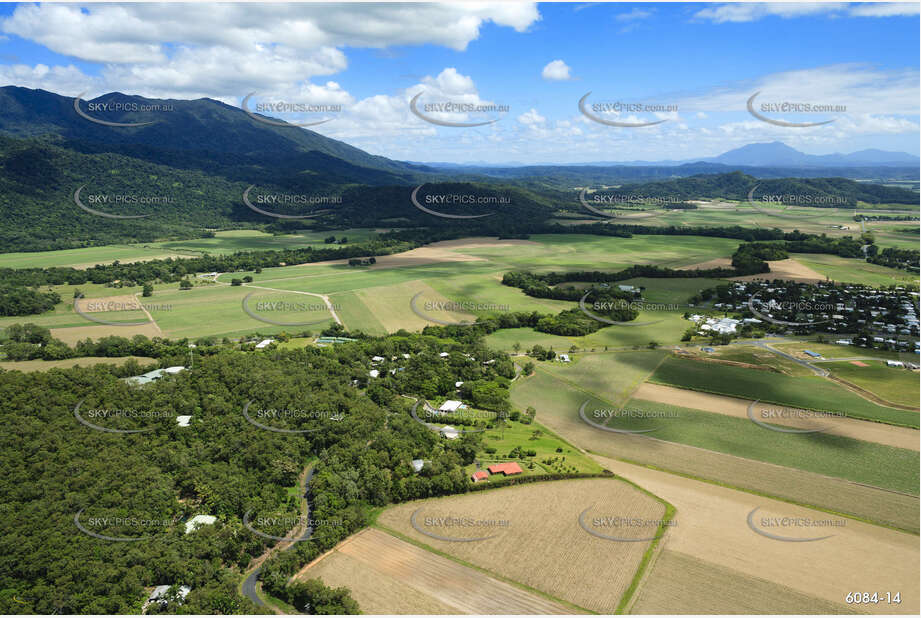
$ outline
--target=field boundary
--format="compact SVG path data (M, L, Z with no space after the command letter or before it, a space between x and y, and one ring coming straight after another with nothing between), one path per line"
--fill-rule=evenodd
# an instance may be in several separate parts
M853 514L846 513L757 490L746 488L729 483L671 469L618 456L614 457L593 451L587 451L592 455L623 462L629 464L726 488L822 512L889 529L914 535L921 536L920 530L904 528L889 523L877 521ZM843 479L812 473L824 477L846 482L865 487L918 499L920 497ZM757 462L766 465L776 466L777 465L764 462ZM692 446L688 448L698 448Z
M536 482L552 482L578 480L582 478L601 479L623 482L664 506L665 513L657 529L655 538L646 549L634 575L619 601L614 613L622 614L626 606L634 596L647 571L654 554L658 551L677 510L667 501L639 485L602 467L606 474L594 475L583 475L569 478L545 479ZM369 525L426 550L505 582L542 597L589 614L599 614L597 612L583 608L575 604L555 597L549 594L450 555L377 522L377 517L384 509L380 510ZM428 501L471 494L475 492L468 492L464 494L453 494L423 499ZM514 486L514 484L503 484L484 488L484 491L492 491Z
M652 377L647 380L647 382L654 384L687 390L706 393L722 396L740 398L735 394L729 393L697 387L691 387L684 385L680 385L659 380ZM868 422L875 422L883 424L914 429L919 429L919 424L914 425L883 421L884 420L870 418L863 416L847 414L846 417ZM820 412L827 412L834 413L838 410L825 410L790 404L789 402L785 402L777 401L772 399L762 398L760 401L767 403L813 410ZM902 409L901 411L915 411Z
M863 388L844 379L834 375L830 372L828 378L851 390L856 394L872 402L882 406L895 408L913 412L921 412L921 409L891 402L886 400Z

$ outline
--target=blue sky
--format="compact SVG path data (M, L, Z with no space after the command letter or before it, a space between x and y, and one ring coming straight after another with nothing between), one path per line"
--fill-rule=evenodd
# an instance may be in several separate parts
M505 3L488 4L334 5L88 5L0 4L0 84L42 88L70 96L89 90L89 97L115 90L156 98L214 98L236 106L248 92L258 92L253 101L340 106L321 112L272 114L289 121L330 120L313 129L380 155L418 161L564 163L592 161L673 160L711 156L748 143L779 140L814 155L871 148L919 153L919 20L917 3L609 3ZM430 122L412 113L409 100L421 92L419 102L507 106L508 112L423 112ZM760 108L768 103L827 104L832 111L793 113ZM782 126L756 118L745 107L750 95L760 91L755 107L766 117L788 123L834 122L817 126ZM653 111L615 109L593 105L614 103L652 105ZM447 128L438 122L469 124L497 119L492 125ZM591 90L587 105L594 119L579 111L578 100ZM624 124L660 124L638 127L610 126L595 119Z

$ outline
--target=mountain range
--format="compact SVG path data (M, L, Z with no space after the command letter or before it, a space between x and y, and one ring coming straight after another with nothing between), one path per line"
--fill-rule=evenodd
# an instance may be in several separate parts
M882 163L899 161L892 154L875 151L818 157L832 166L843 157L864 167L825 167L819 175L806 165L813 159L780 143L749 145L707 161L667 165L612 165L495 167L447 166L399 161L375 155L307 129L284 124L211 99L159 100L113 92L84 102L42 90L11 86L0 88L0 244L4 251L35 251L127 242L148 242L169 238L197 238L211 229L255 228L273 232L351 227L457 227L459 220L437 217L412 204L412 188L425 183L430 192L484 195L507 194L507 204L483 221L502 234L521 222L541 222L561 210L578 209L572 187L664 181L712 175L705 183L712 191L754 183L756 178L777 179L823 175L865 179L876 177L917 179L918 162L902 167L881 167ZM244 192L254 186L263 192L333 197L339 201L334 208L308 207L297 214L311 214L310 221L268 217L245 205ZM74 193L79 189L91 195L152 196L163 201L154 208L123 202L115 212L140 218L101 217L80 207ZM875 201L880 192L860 191L831 177L832 184L855 199ZM887 201L917 202L917 193L889 187ZM688 188L701 183L688 179ZM138 111L148 106L159 111ZM458 206L458 212L475 212Z

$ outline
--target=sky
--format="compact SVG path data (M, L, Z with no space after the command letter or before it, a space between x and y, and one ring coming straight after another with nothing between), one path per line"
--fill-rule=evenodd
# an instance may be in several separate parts
M179 4L0 4L0 84L42 89L86 99L115 91L155 98L212 98L237 107L252 92L246 108L291 122L312 123L310 129L378 155L419 162L560 164L603 161L662 161L709 157L749 143L777 141L814 155L873 148L919 154L919 3L578 3L468 2L455 4ZM266 111L264 104L281 102L298 107L321 106L320 111ZM823 109L803 111L805 103Z

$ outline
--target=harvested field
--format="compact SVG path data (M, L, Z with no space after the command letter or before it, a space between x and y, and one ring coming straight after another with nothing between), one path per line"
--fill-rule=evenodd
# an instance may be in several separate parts
M679 525L674 527L667 538L666 549L727 569L746 577L766 581L828 603L844 605L845 594L854 591L901 591L901 605L855 605L859 612L917 614L919 610L919 549L917 536L721 487L610 459L598 457L600 464L662 497L676 507ZM788 517L845 522L839 526L808 530L791 528L771 529L778 535L802 538L832 535L827 539L808 542L782 542L756 533L747 523L750 512L760 509L754 520L759 530L761 517ZM724 580L720 579L698 589L697 594L719 596L726 587ZM654 601L657 586L681 587L677 582L657 580L654 574L647 581ZM642 604L645 589L643 585L637 598ZM797 613L816 611L816 607L807 607Z
M537 420L571 443L594 454L619 458L754 491L859 517L914 532L919 530L919 499L914 496L893 492L797 469L766 463L695 447L652 439L644 436L610 433L592 427L579 418L578 409L586 399L586 393L575 389L546 372L538 372L537 375L516 380L511 393L513 403L522 409L533 405L537 410Z
M501 240L495 238L481 237L469 238L438 242L397 254L381 256L377 257L374 265L361 267L365 270L373 270L411 266L415 266L445 262L457 262L486 261L485 258L464 254L462 249L492 247L504 247L520 245L535 245L539 244L532 241L511 239ZM347 264L348 260L344 259L310 263L314 265Z
M730 278L730 280L737 281L748 281L757 279L774 280L786 280L811 283L825 281L826 277L820 273L801 263L792 258L774 261L769 262L771 272Z
M129 338L139 334L144 335L150 338L164 336L155 321L141 325L133 326L120 326L102 325L61 328L50 328L52 337L72 346L81 340L89 338L95 340L112 335L116 335Z
M860 367L869 367L869 365L861 361L850 361L850 364Z
M642 586L630 614L700 614L709 615L730 614L834 614L857 613L844 605L831 603L761 578L752 577L680 552L665 550L657 560L648 578Z
M388 509L378 519L379 524L449 555L583 608L603 613L613 613L634 577L644 553L657 529L652 523L632 528L602 526L611 517L629 517L657 523L665 514L665 505L630 485L615 479L581 479L521 485L444 498L411 502ZM447 525L438 518L467 518L478 523L504 521L507 525ZM635 539L632 543L610 540L586 531L580 524L580 514L585 525L603 534ZM480 540L450 541L442 538ZM416 526L411 522L414 511Z
M570 614L572 609L494 578L376 529L366 529L345 541L334 550L299 573L297 578L303 580L319 577L330 587L348 586L364 614Z
M69 359L52 361L42 360L16 361L6 361L0 362L0 368L7 370L17 370L25 372L34 371L43 371L56 368L70 368L76 366L85 367L104 364L122 365L130 360L134 360L143 365L157 362L154 358L135 356L128 356L124 357L78 357Z
M794 417L781 420L771 420L770 423L797 428L813 428L818 425L828 428L827 433L917 451L919 450L919 430L836 416L823 416L820 420ZM644 383L634 392L633 398L679 406L742 418L748 418L748 408L752 400L717 395L651 383ZM755 409L756 417L759 409L768 404L758 404ZM774 410L782 406L770 405Z

